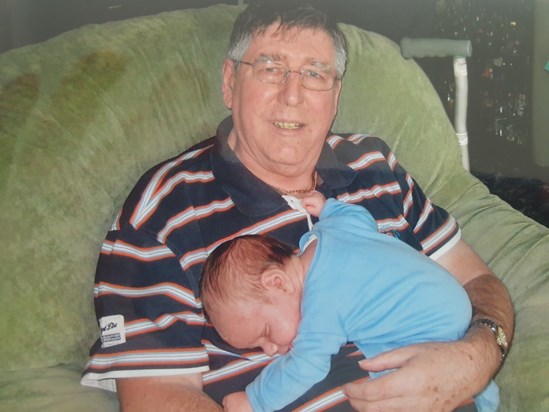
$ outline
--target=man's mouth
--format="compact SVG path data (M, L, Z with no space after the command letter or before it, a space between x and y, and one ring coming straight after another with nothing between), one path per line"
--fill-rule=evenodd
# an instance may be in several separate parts
M299 123L291 122L275 121L274 123L275 127L282 129L290 130L294 130L298 129L303 126Z

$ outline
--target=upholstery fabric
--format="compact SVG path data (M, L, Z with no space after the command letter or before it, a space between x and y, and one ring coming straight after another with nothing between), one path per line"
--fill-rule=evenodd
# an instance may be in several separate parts
M32 411L117 410L116 396L78 385L80 371L87 358L87 351L97 335L92 294L95 266L102 240L128 192L141 174L158 162L213 134L219 121L228 114L221 101L220 70L232 23L240 7L223 5L202 9L192 9L79 28L37 45L23 47L0 55L0 237L1 241L0 334L0 409ZM334 132L363 132L382 137L393 147L399 160L417 179L432 199L452 212L462 227L464 236L509 287L517 313L516 337L506 362L496 379L501 389L502 411L549 411L549 330L544 321L549 309L549 231L490 194L485 186L460 167L459 150L453 130L436 93L416 63L402 59L397 45L382 36L346 25L350 54Z

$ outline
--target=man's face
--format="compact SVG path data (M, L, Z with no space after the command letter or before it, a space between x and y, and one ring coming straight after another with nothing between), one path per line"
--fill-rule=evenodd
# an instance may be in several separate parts
M336 80L333 89L326 91L308 90L301 85L300 74L290 73L285 83L281 85L261 82L253 77L251 66L243 64L237 67L235 62L226 59L223 68L223 95L226 106L231 109L235 127L229 138L229 144L243 163L253 172L260 177L265 173L273 173L287 177L294 177L315 166L321 151L324 140L336 114L341 82ZM329 66L335 69L335 51L330 37L323 31L306 29L302 30L277 31L278 24L274 23L264 34L254 36L246 53L242 60L251 63L261 60L268 59L284 63L290 70L299 71L302 66L311 64Z

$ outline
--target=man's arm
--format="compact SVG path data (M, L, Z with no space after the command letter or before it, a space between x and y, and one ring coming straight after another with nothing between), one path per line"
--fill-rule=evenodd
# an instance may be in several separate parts
M449 343L430 343L415 345L395 350L361 362L361 367L367 370L380 371L393 368L398 370L379 378L345 385L344 389L354 408L367 411L419 410L451 411L464 401L481 391L499 367L501 362L500 350L491 331L481 327L472 327L461 341ZM473 319L488 318L500 324L511 342L514 326L514 313L510 297L506 288L481 259L465 242L461 241L437 261L454 275L464 286L468 293L473 306Z
M181 376L163 377L129 378L117 379L117 391L120 403L120 410L134 412L159 410L167 412L174 411L219 412L223 409L202 391L202 374L190 374Z

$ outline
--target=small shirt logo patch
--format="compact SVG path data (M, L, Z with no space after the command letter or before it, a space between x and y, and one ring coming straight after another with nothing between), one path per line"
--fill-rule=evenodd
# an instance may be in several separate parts
M112 315L114 316L109 316L99 319L100 333L100 337L102 344L102 348L105 348L122 344L126 342L124 319L123 315Z

